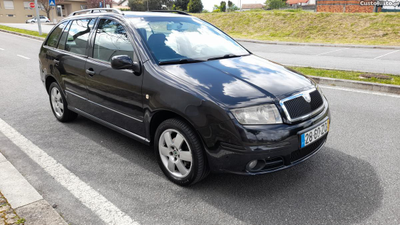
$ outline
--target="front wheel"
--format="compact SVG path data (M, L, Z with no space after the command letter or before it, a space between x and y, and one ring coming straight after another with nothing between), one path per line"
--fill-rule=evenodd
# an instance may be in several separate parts
M184 186L191 185L201 180L207 176L209 172L209 170L207 166L203 148L201 143L198 137L192 128L188 124L181 120L177 119L168 119L160 124L156 132L154 146L157 159L160 167L166 176L173 182L179 185Z
M54 116L61 122L66 122L74 120L77 116L78 115L74 112L73 112L68 109L68 105L66 99L59 86L56 82L54 82L50 85L49 90L49 97L50 103Z

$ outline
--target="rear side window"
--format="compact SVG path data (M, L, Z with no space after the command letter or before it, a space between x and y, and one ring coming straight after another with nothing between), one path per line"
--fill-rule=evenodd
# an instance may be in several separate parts
M121 24L113 20L107 19L102 19L99 23L96 33L93 52L93 57L100 60L110 62L112 57L118 55L127 55L133 58L133 49L132 45L129 40L125 28Z
M50 47L56 47L60 36L62 31L66 25L67 23L67 21L62 23L57 27L53 30L53 31L49 36L48 41L47 39L46 45Z
M65 50L78 54L85 55L86 51L86 48L89 36L94 24L95 19L79 19L81 20L76 20L72 21L71 26L68 31L68 35L65 46Z
M69 30L72 22L70 22L63 31L61 37L57 48L64 50L65 48L65 46L68 35Z

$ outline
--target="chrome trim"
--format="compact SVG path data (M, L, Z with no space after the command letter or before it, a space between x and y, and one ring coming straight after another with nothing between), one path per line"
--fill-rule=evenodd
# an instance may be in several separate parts
M68 94L74 95L74 96L82 99L88 102L96 105L106 109L113 112L117 113L121 115L137 121L139 122L143 122L143 120L138 119L134 117L127 115L126 114L110 108L106 106L100 104L92 101L79 95L78 95L67 90L64 91Z
M307 90L294 95L288 97L279 101L279 103L283 110L285 114L287 119L290 123L298 121L307 119L321 112L326 106L326 101L323 95L320 93L323 100L323 102L322 106L310 113L300 117L295 118L291 118L289 113L284 103L287 101L297 98L301 97L306 93L308 94L318 89L314 88L313 88L308 90Z

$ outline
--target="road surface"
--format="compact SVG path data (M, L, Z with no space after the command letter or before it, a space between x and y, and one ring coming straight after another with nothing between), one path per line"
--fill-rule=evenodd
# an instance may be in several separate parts
M58 123L52 114L46 93L39 77L37 56L41 42L0 32L0 131L0 150L11 163L16 167L50 204L57 204L56 210L71 224L104 224L104 215L120 212L116 217L109 218L109 223L117 223L124 219L142 224L334 224L400 224L400 218L400 141L399 137L400 117L400 96L379 94L333 87L322 87L330 103L332 120L328 142L322 150L308 161L287 170L260 176L242 176L223 174L212 174L204 181L188 188L182 188L168 181L158 167L152 149L111 130L82 117L71 123ZM102 204L87 204L88 198L97 199L104 197ZM103 206L115 206L114 211L101 211ZM79 195L76 191L83 193L98 193L98 195ZM28 152L22 150L33 146L36 151ZM11 127L4 129L4 122ZM53 168L51 164L59 166Z
M244 46L255 54L279 63L284 65L293 66L309 67L333 69L359 71L377 73L384 73L400 75L400 49L383 49L361 48L332 47L310 46L280 45L245 42L239 42ZM4 23L1 25L11 26L19 28L37 31L38 28L37 24L18 24ZM50 32L52 25L46 24L42 26L42 31L46 33Z

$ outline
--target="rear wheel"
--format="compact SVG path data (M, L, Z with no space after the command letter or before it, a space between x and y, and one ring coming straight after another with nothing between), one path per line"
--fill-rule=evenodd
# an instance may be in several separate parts
M68 107L65 97L61 91L60 87L59 86L56 82L54 82L50 85L49 90L49 97L50 103L54 116L61 122L66 122L74 120L77 116L77 114L69 110Z
M202 144L196 134L190 126L182 120L176 119L168 119L160 124L156 132L154 146L159 165L166 176L173 182L179 185L184 186L194 184L207 176L209 172L206 161Z

